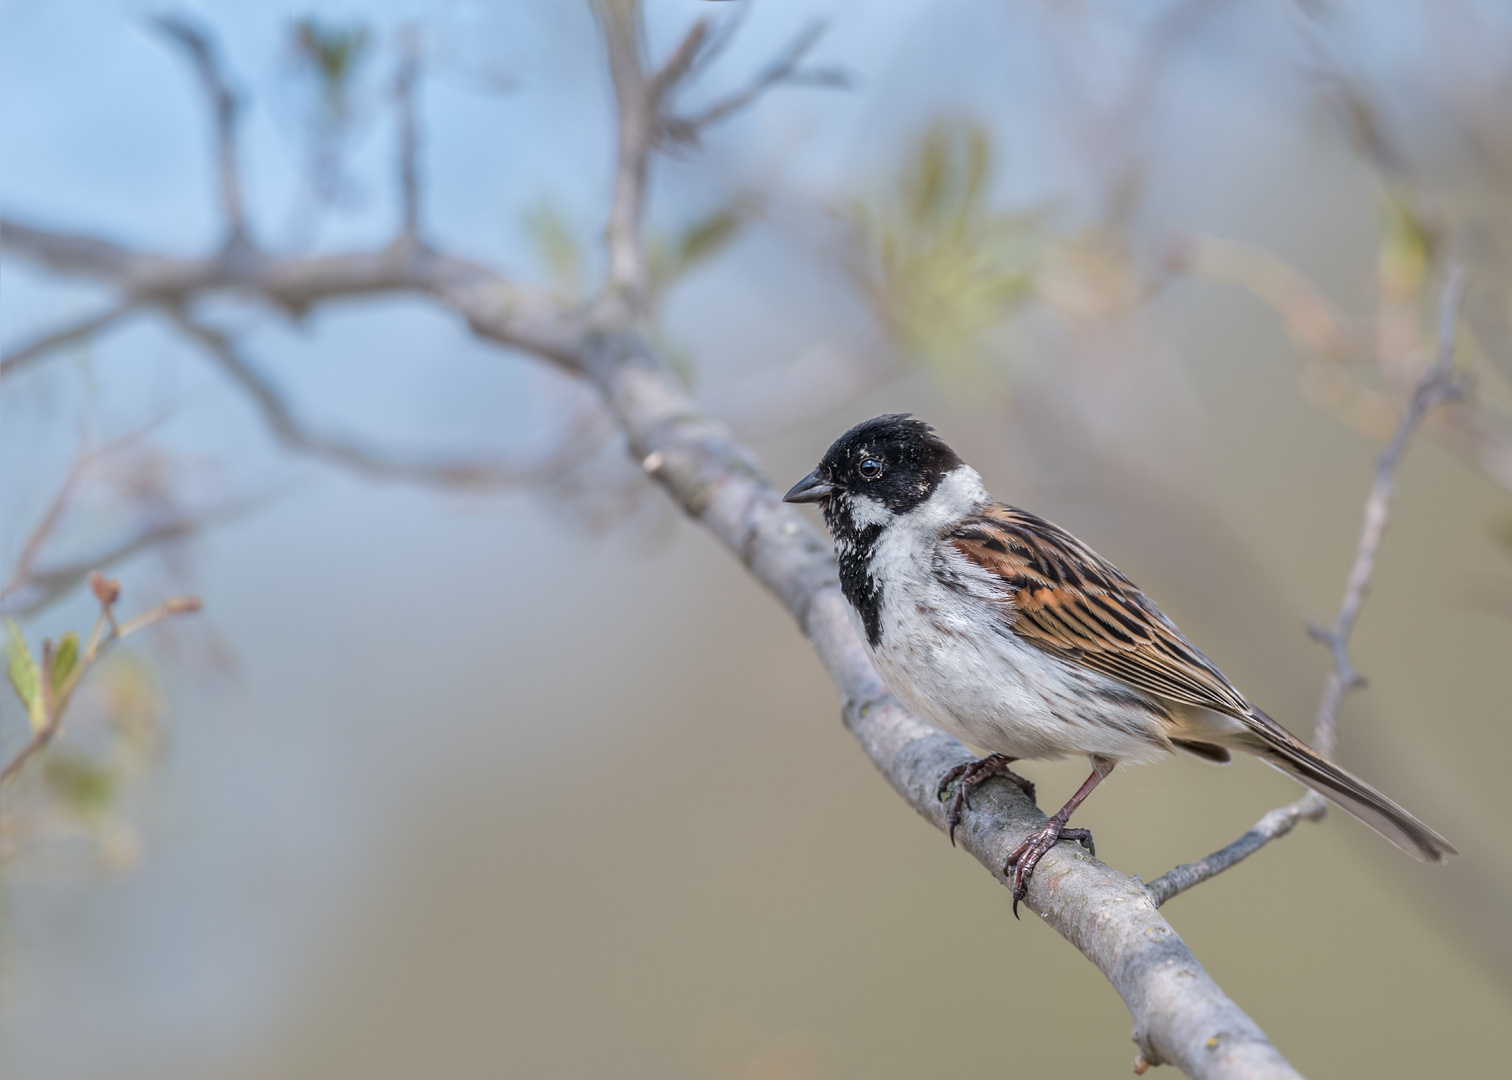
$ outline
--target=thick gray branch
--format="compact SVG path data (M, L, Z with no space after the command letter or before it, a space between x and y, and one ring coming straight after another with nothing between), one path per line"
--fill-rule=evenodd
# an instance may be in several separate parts
M962 745L915 719L887 693L850 625L839 589L831 545L767 482L750 453L736 443L724 427L707 417L634 333L613 330L587 340L581 367L602 388L645 470L662 483L685 510L711 530L780 599L803 628L840 692L845 721L878 769L915 810L943 831L946 817L935 792L945 772L972 756ZM1195 1077L1293 1077L1297 1075L1251 1019L1223 994L1156 909L1141 885L1067 844L1048 854L1030 882L1027 904L1098 966L1121 994L1134 1019L1134 1037L1147 1063L1172 1063ZM1046 819L1011 784L991 783L981 788L957 836L1005 887L1001 868L1005 852Z
M916 810L943 830L943 810L933 794L944 772L970 755L964 747L914 719L887 694L846 619L831 546L794 508L784 505L750 453L701 410L638 333L623 323L586 324L574 310L518 290L487 270L416 247L304 260L266 259L242 269L228 269L214 260L174 260L131 253L112 245L5 224L4 241L38 262L118 283L170 282L163 295L182 303L200 291L241 290L290 308L381 291L408 291L429 296L462 316L479 335L525 350L586 376L600 389L626 434L631 452L689 514L704 524L781 600L806 632L840 692L847 724L880 771ZM1048 854L1031 880L1027 903L1103 971L1127 1003L1144 1061L1173 1063L1196 1078L1297 1076L1250 1018L1224 995L1163 918L1139 883L1063 844ZM962 823L961 843L999 878L1003 854L1045 818L1009 785L988 784Z

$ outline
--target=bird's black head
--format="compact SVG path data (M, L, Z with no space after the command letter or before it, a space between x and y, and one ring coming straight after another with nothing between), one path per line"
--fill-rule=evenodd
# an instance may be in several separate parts
M905 513L929 498L946 475L964 463L935 433L928 424L907 414L888 414L864 421L846 432L830 447L815 470L786 493L785 502L820 502L831 525L838 503L855 503L863 496L896 515Z

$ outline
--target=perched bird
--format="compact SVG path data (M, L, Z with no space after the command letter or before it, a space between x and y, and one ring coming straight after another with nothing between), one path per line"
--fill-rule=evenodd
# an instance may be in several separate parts
M941 799L952 782L960 781L948 815L952 838L970 788L990 776L1005 776L1034 797L1033 784L1007 767L1016 760L1088 755L1093 773L1061 809L1009 854L1015 909L1038 862L1059 839L1073 839L1094 850L1089 831L1066 827L1072 813L1119 762L1151 762L1178 748L1216 762L1228 762L1234 749L1254 754L1324 795L1418 859L1438 863L1457 849L1385 796L1315 752L1251 703L1125 575L1069 533L1034 514L991 500L979 476L927 424L904 413L866 420L837 439L814 470L786 493L785 502L819 504L836 546L842 589L875 666L898 698L924 719L990 756L952 771L940 784Z

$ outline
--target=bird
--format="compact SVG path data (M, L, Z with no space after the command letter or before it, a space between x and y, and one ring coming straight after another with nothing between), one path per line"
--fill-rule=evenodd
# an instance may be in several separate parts
M834 542L840 585L855 627L877 671L900 701L942 731L988 754L949 771L939 785L939 799L957 785L947 816L951 842L972 788L992 776L1005 777L1035 799L1034 784L1008 767L1016 761L1088 757L1092 773L1061 809L1007 854L1015 912L1038 862L1060 840L1076 841L1096 855L1090 831L1067 826L1071 815L1118 764L1154 762L1178 749L1226 765L1236 750L1254 755L1320 793L1419 860L1437 863L1458 852L1452 844L1387 797L1315 751L1252 703L1127 576L1073 535L1039 516L992 499L976 472L922 420L900 412L867 419L836 439L816 467L783 496L786 503L817 503Z

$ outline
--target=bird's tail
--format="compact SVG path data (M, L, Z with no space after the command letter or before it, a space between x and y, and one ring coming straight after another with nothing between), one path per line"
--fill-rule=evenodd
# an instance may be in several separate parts
M1317 753L1259 710L1255 708L1243 738L1246 748L1256 753L1273 766L1312 788L1416 858L1429 862L1442 862L1446 856L1459 853L1452 844L1387 797Z

